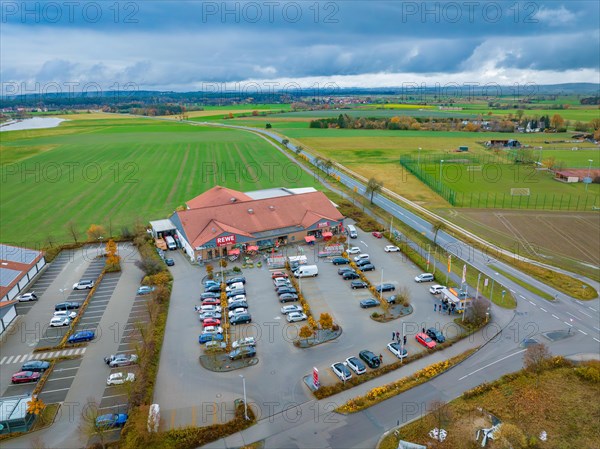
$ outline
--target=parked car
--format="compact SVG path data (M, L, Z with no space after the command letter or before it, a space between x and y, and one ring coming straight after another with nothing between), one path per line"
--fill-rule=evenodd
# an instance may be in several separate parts
M208 326L203 328L203 333L223 334L223 328L220 326Z
M57 317L53 317L50 321L49 326L52 327L68 326L70 324L71 320L68 316L59 316Z
M246 293L245 289L234 289L236 290L232 290L226 293L226 297L228 298L240 295L246 295Z
M365 266L363 265L371 264L371 261L368 259L362 259L355 263L359 267Z
M376 286L376 291L379 292L393 291L395 290L395 286L392 284L388 283L384 283Z
M137 291L137 295L144 295L152 293L154 290L155 292L155 287L153 286L140 286Z
M406 348L401 348L401 346L399 342L391 342L387 344L387 346L388 350L398 358L401 359L405 358L408 354L408 352Z
M376 238L381 239L383 236L382 232L376 231L375 231L371 233L373 234L372 235Z
M248 307L248 305L246 301L233 301L235 302L231 302L227 307L229 311L231 311L238 308L243 308L247 309Z
M359 247L350 247L347 251L348 254L359 254L361 250Z
M423 273L415 277L415 282L419 283L424 282L429 282L434 281L434 275L430 273Z
M92 280L80 280L80 281L74 284L73 287L74 290L92 289L96 283Z
M125 414L121 414L111 413L112 414L107 414L96 417L96 427L102 428L106 428L123 427L127 421L129 415Z
M50 364L49 362L41 360L30 360L22 365L21 370L22 371L24 371L43 372L49 368Z
M202 300L202 305L220 305L221 303L219 298L207 298Z
M202 305L201 307L200 305L199 313L212 312L218 313L222 312L221 307L222 306L208 305Z
M300 321L307 320L307 315L301 312L292 312L288 314L287 315L287 321L291 323L292 322L296 322Z
M287 306L283 306L280 310L282 314L286 315L292 312L298 312L302 313L303 311L302 307L297 305L285 305Z
M91 331L87 330L89 331L81 331L73 333L67 340L67 343L77 343L81 342L90 341L94 339L95 337L95 331Z
M205 293L207 292L220 293L221 291L221 287L218 283L217 285L212 284L206 287L205 288Z
M67 317L71 319L73 319L77 316L77 312L73 311L63 310L59 311L55 311L53 315L55 317Z
M248 313L248 309L246 308L238 308L228 312L228 317L231 318L237 315L243 314L247 314Z
M248 312L244 314L238 314L231 317L230 322L231 325L244 324L250 323L252 321L251 316Z
M371 271L375 270L375 266L371 263L366 263L368 264L365 264L360 267L361 271L365 272L367 271Z
M37 382L41 376L41 372L27 371L21 371L12 375L11 380L12 384L24 383Z
M25 302L34 301L38 300L38 299L37 295L33 292L29 292L18 296L17 299L20 302Z
M220 326L221 322L221 320L213 318L208 318L204 320L203 319L202 325L203 327L216 326Z
M368 286L368 284L367 283L363 281L362 281L355 280L351 281L351 287L352 289L356 289L367 288Z
M220 298L220 292L205 292L201 294L200 299L201 301L210 298Z
M272 272L272 279L279 278L288 278L289 276L286 272L280 271L274 271L276 272Z
M351 262L347 259L342 257L336 257L332 259L333 266L334 265L343 265L348 264Z
M231 291L240 289L244 289L244 284L240 283L242 282L238 282L236 283L232 283L226 287L226 292L230 292Z
M277 281L277 279L274 283L274 286L275 290L276 290L281 287L289 287L289 288L293 287L292 283L288 280L283 278L279 278L283 280Z
M118 354L116 355L111 355L104 358L105 363L107 363L111 368L114 367L126 366L137 363L138 357L134 354Z
M68 301L66 302L59 303L55 305L55 311L64 310L72 310L80 308L82 302L78 302Z
M364 364L356 357L352 356L352 357L347 358L345 362L346 366L347 366L358 375L363 374L366 372L366 368Z
M363 253L354 257L354 262L357 262L361 260L368 259L369 259L369 255L365 253Z
M235 283L240 283L245 284L246 282L246 281L245 277L241 276L237 276L239 277L236 277L226 280L226 285L228 285L228 286Z
M342 267L338 269L338 274L341 275L342 275L347 272L355 272L355 270L353 268L349 267Z
M249 346L255 346L256 342L255 338L253 337L245 337L245 338L237 340L232 343L232 348L235 349L240 347Z
M417 334L416 334L415 338L417 342L421 344L429 349L431 349L435 348L436 344L436 342L432 340L433 339L426 334L421 332Z
M166 258L165 261L166 265L169 266L174 266L175 264L175 263L174 259L170 258Z
M222 316L220 312L203 312L199 314L199 317L200 321L204 321L206 319L221 319Z
M386 245L384 249L385 252L399 252L400 250L398 246L390 245Z
M282 303L297 301L298 299L298 295L293 293L283 293L279 295L279 301Z
M297 290L295 288L291 287L278 287L276 291L278 295L282 294L283 293L290 293L297 294Z
M426 330L426 334L437 343L443 343L445 342L445 338L441 331L438 330L434 328L430 328Z
M359 352L359 355L360 359L364 361L369 367L374 369L379 367L381 363L381 361L378 356L377 356L372 352L368 350L363 350Z
M220 283L214 280L207 280L206 282L205 280L203 284L204 288L215 285L220 286Z
M203 333L199 335L199 343L202 344L206 343L210 341L222 341L225 337L221 334Z
M131 382L135 381L135 374L131 373L117 372L118 373L113 373L109 375L106 382L107 386L118 385L124 384L126 382Z
M446 286L438 285L434 285L430 287L429 292L434 295L440 294L445 287Z
M361 300L360 303L360 307L363 308L367 308L376 307L380 305L380 302L373 298L368 298L370 299Z
M396 295L393 295L385 299L385 301L389 304L395 304L398 302L399 304L400 297Z
M342 363L338 363L331 364L331 368L335 375L341 380L345 382L345 381L349 380L352 376L352 375L349 369Z
M360 277L360 275L354 271L347 271L349 272L345 272L342 276L342 279L345 280L359 279Z
M230 360L235 360L254 357L256 356L256 350L254 346L245 346L243 347L239 347L231 351L228 355Z

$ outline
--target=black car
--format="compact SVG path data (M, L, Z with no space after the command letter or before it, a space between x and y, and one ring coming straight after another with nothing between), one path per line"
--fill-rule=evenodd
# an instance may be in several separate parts
M373 264L369 263L367 264L365 264L360 267L361 271L365 272L367 271L371 271L375 270L375 266Z
M293 293L284 293L279 295L279 301L283 303L297 301L298 299L298 295Z
M21 371L43 372L49 368L50 364L49 362L40 360L32 360L23 364L21 368Z
M174 259L170 258L166 258L168 259L165 259L165 262L167 266L174 266L175 264Z
M434 328L431 328L427 329L426 334L435 341L439 343L441 343L445 342L445 338L443 334L439 331Z
M400 298L396 295L393 295L385 299L385 301L389 304L396 304Z
M341 257L336 257L332 259L332 263L335 265L342 265L349 264L350 261L348 259Z
M393 284L385 283L380 285L379 284L376 288L376 291L379 292L393 291L395 290L395 286Z
M377 299L369 298L371 299L361 300L360 303L360 307L363 308L367 308L376 307L380 305L379 301L375 300Z
M367 288L368 286L368 284L366 282L362 281L357 281L355 280L351 282L351 287L352 289Z
M235 289L226 293L226 297L229 298L240 295L246 295L246 293L245 289Z
M233 301L227 307L229 311L231 311L238 308L243 308L247 309L248 307L248 305L246 301Z
M201 294L200 299L202 300L210 298L218 298L220 297L220 293L216 292L206 292Z
M59 303L55 305L55 311L73 310L76 309L80 308L81 304L81 302L74 302L69 301L65 302Z
M353 268L349 267L342 267L338 269L338 274L341 275L342 275L347 272L355 272L355 270Z
M209 292L213 292L220 293L221 291L221 286L219 285L211 285L205 288L205 293Z
M246 282L246 281L245 277L236 277L226 280L226 285L228 285L228 286L235 283L240 283L245 284Z
M278 287L276 291L278 295L285 294L283 293L288 293L297 294L297 290L295 288L291 287Z
M359 279L360 277L361 276L357 273L353 271L349 272L347 272L342 275L342 279L344 280Z
M368 350L364 350L359 353L360 360L361 358L369 367L374 369L379 367L381 362L381 361L378 356L375 355L375 354Z
M361 267L368 264L372 264L371 263L369 259L362 259L358 261L357 260L356 265L359 267Z
M229 319L231 320L229 321L231 325L244 324L249 323L253 320L251 320L251 315L242 313L240 314L235 315Z

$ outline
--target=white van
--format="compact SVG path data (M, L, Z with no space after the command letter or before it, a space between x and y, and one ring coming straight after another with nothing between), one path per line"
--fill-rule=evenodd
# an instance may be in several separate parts
M419 283L424 282L429 282L434 281L434 275L430 273L423 273L415 277L415 282Z
M365 260L369 259L369 255L365 253L362 253L354 257L354 262L359 262L361 260Z
M175 241L172 236L166 236L165 239L167 246L169 250L173 250L177 249L177 245L176 245Z
M354 239L358 237L357 231L354 225L347 225L346 228L346 230L350 238Z
M305 277L309 277L318 276L318 267L315 265L303 265L305 266L300 266L294 273L295 278Z

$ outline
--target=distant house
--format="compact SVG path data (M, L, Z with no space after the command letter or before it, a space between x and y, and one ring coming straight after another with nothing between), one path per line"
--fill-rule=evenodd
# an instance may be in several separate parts
M0 301L8 301L14 299L22 291L26 289L31 281L46 263L42 252L36 250L0 244Z
M508 140L498 139L493 139L487 142L486 141L486 146L491 147L517 148L521 148L521 144L518 140L512 139Z

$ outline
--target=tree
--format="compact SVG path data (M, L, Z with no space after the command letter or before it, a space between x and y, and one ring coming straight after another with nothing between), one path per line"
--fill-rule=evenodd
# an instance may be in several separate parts
M303 146L299 145L296 148L296 154L301 154L301 153L303 150L304 149Z
M273 126L269 123L266 123L265 126L266 129L271 129L272 127Z
M106 231L104 227L100 225L92 224L88 229L86 232L88 236L89 240L94 241L98 240L102 237L106 235Z
M490 301L482 297L479 297L472 300L470 306L462 313L466 313L465 320L468 323L475 325L479 325L483 323L487 318L488 311L490 306Z
M81 419L79 427L80 431L86 439L86 440L93 439L97 440L98 444L104 449L106 448L107 434L113 431L111 427L97 425L96 420L101 415L98 403L94 398L87 398L87 403L83 406L81 414Z
M331 159L324 159L323 162L322 167L325 172L329 175L329 173L333 166L334 165Z
M590 121L590 127L595 131L600 129L600 118L595 118Z
M307 340L307 339L312 337L314 333L313 329L307 325L305 325L300 328L299 335L299 337L303 340Z
M527 347L524 356L524 366L526 370L538 374L544 370L551 358L551 354L548 348L545 344L541 343L537 343Z
M523 117L524 111L521 109L520 109L516 111L516 115L519 121L521 121L522 117Z
M67 228L71 234L76 245L77 243L78 245L78 232L75 224L73 221L69 221L67 225Z
M315 320L312 316L309 316L308 319L308 324L312 329L316 329L318 328L317 324Z
M107 243L105 248L107 256L113 256L117 254L118 249L117 245L114 241L113 239L109 239Z
M44 410L45 406L44 402L36 396L35 395L27 405L27 413L29 413L37 416L40 415L43 410Z
M441 221L435 221L432 225L432 231L434 234L434 239L433 244L436 245L438 233L443 230L445 229L445 224Z
M451 416L451 412L448 404L438 400L433 400L429 406L431 415L434 419L436 427L439 429L443 429L450 424Z
M332 316L328 313L321 313L319 319L319 323L321 327L321 329L325 330L332 329L333 327L333 320Z
M287 147L289 143L289 139L285 138L283 139L282 139L281 143L285 146Z
M162 271L163 267L162 263L153 257L142 256L142 259L135 262L135 265L143 271L147 275L151 275L156 274Z
M564 123L564 119L558 114L554 114L550 120L550 126L556 130L557 130L563 127Z
M373 204L373 200L374 194L375 194L381 191L383 187L383 182L377 180L377 179L373 177L369 179L366 189L366 193L371 196L370 197L370 203Z

